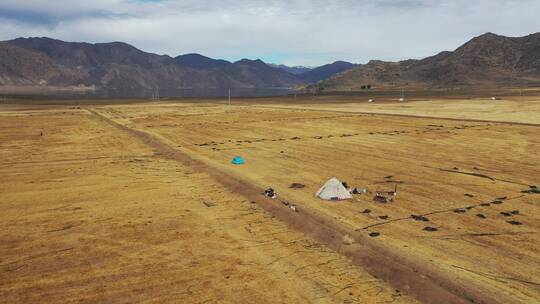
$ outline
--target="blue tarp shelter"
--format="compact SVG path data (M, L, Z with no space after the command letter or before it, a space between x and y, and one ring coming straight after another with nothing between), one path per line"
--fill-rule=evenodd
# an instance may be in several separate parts
M245 160L240 156L235 156L231 162L232 164L239 165L245 164Z

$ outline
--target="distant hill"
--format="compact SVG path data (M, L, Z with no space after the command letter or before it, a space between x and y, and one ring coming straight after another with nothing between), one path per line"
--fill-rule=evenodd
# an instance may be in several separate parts
M318 67L311 70L303 73L299 75L300 78L309 83L315 83L329 78L335 75L353 68L358 65L347 62L341 61L336 61L336 62Z
M289 66L281 64L268 64L271 66L285 71L295 75L298 75L311 71L313 68L301 66Z
M513 85L536 84L540 83L540 33L515 38L502 36L491 33L487 33L471 40L452 52L446 51L421 60L408 60L396 62L370 61L367 65L360 66L335 76L323 82L322 85L327 89L356 89L363 85L369 84L381 87L413 86L426 87L446 87L480 85Z
M289 88L304 84L304 81L289 73L269 66L259 60L243 60L233 63L222 60L216 60L196 54L181 55L175 58L144 52L128 44L119 42L93 44L68 42L47 38L20 38L0 43L0 86L8 86L19 85L41 87L86 87L98 90L115 92L115 96L131 96L143 93L149 95L158 86L161 92L173 92L180 90L199 90L201 95L205 94L204 90L234 88L239 89L276 89Z
M231 65L223 68L223 71L232 78L243 83L249 83L255 87L286 87L292 85L303 83L302 80L289 73L279 69L274 68L268 65L261 60L254 60L242 59L242 60L235 62Z
M298 66L292 67L284 65L280 65L270 64L274 67L288 72L297 76L298 78L307 83L315 83L320 81L325 80L337 74L359 66L348 62L340 61L336 61L336 62L313 68Z

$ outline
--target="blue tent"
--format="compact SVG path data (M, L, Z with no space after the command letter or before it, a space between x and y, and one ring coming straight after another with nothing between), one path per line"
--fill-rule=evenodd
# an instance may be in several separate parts
M231 162L232 164L239 165L245 164L245 163L244 159L240 156L235 156Z

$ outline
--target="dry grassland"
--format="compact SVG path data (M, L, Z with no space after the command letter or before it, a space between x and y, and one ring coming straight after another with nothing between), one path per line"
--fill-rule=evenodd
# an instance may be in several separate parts
M191 169L176 161L164 158L137 138L107 124L88 111L59 107L5 107L0 112L0 207L0 298L2 303L168 303L354 303L377 302L412 303L416 301L352 264L346 258L300 233L294 231L247 199L224 188L207 174Z
M475 100L421 101L402 104L244 104L237 105L156 103L86 107L80 110L64 108L7 108L1 112L0 129L2 232L0 294L11 302L68 299L75 301L224 302L332 302L341 303L412 302L411 294L424 302L451 303L434 287L414 287L414 281L429 281L463 300L485 303L533 303L540 299L540 194L531 193L540 183L540 113L539 100L514 98L500 101ZM332 175L370 192L346 202L328 202L315 199L314 192ZM291 221L279 212L291 212L278 201L255 201L246 191L270 186L300 210ZM336 227L350 235L353 244L341 246L299 224L322 218L321 227ZM373 202L374 191L392 191L397 184L397 201L386 204ZM229 163L236 154L245 157L246 165L234 166ZM229 180L239 180L244 187L227 186ZM357 260L354 252L373 252ZM291 183L302 183L305 188L291 189ZM406 268L398 272L390 260ZM389 258L388 263L380 263L379 256ZM173 153L193 158L184 161Z

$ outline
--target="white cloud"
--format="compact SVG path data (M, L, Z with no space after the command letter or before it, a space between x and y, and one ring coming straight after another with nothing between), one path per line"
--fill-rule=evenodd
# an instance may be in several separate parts
M10 39L21 36L47 36L64 40L97 42L126 41L146 51L175 55L191 52L198 52L211 56L232 59L261 57L267 61L282 62L288 64L316 65L339 59L362 62L372 59L394 60L425 57L443 50L452 50L472 37L488 31L511 36L521 36L540 29L540 19L535 15L540 9L540 1L526 0L431 1L427 0L375 0L353 1L292 0L262 1L221 0L153 1L99 0L89 1L3 0L0 4L0 39Z

